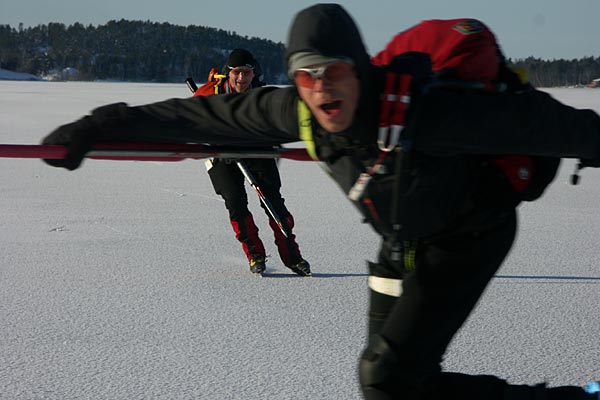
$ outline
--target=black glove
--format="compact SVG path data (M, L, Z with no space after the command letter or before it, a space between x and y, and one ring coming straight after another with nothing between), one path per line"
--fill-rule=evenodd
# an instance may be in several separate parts
M43 161L52 166L65 168L69 170L74 170L80 166L86 153L92 148L98 135L98 129L92 122L92 116L86 116L74 122L60 126L42 140L42 144L49 145L66 145L68 152L64 159L43 159Z
M100 107L94 110L90 116L86 116L72 123L60 126L42 140L42 144L65 145L68 151L67 156L63 159L44 159L43 161L52 166L65 168L69 170L73 170L79 167L85 155L94 145L98 141L105 141L118 137L120 141L124 137L121 130L116 129L120 126L124 126L128 108L126 103L115 103Z

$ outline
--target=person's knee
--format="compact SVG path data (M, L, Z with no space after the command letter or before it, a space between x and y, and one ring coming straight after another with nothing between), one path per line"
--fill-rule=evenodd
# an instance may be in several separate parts
M396 356L387 341L379 335L375 335L371 341L370 345L366 348L361 357L359 367L359 376L361 387L371 387L379 385L385 382L390 378L397 366L398 361Z
M236 219L245 217L249 213L248 206L247 197L243 195L235 195L231 196L223 196L227 210L230 212L230 216L232 219Z
M370 400L389 400L398 398L401 396L408 399L414 392L416 387L408 375L404 373L399 359L385 338L379 335L372 336L372 338L369 345L363 353L360 360L359 367L359 381L365 399Z
M249 211L247 207L238 207L233 209L229 209L229 216L231 221L235 221L239 224L245 227L245 229L250 229L255 227L255 223L252 216L251 212Z

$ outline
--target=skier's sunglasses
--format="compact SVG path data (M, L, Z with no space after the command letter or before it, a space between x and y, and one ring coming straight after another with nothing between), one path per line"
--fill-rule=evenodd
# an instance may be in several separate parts
M294 71L294 81L296 85L307 88L312 89L318 79L325 79L330 82L337 82L342 80L355 73L354 66L348 62L337 61L332 63L321 66L317 68L300 68Z
M236 77L241 74L243 73L246 76L250 75L254 73L254 70L250 68L244 67L234 67L236 68L227 67L230 68L230 74L231 74Z

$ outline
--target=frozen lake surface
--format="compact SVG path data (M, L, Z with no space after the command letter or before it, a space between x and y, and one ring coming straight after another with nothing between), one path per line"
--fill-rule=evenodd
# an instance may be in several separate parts
M305 258L312 263L314 278L299 278L280 264L266 217L249 187L250 204L270 257L265 278L250 275L245 258L230 228L223 201L213 191L202 161L144 162L86 160L82 168L71 173L31 159L0 159L0 399L277 399L360 399L355 368L366 339L367 287L366 260L375 258L379 240L317 164L285 160L280 165L285 201L296 220L295 232ZM600 378L600 205L600 170L585 169L579 187L567 184L574 162L566 161L555 183L541 200L521 206L521 228L515 247L469 320L454 341L444 363L447 369L476 374L495 374L514 383L582 384ZM35 144L54 128L82 116L99 105L120 101L136 105L189 94L185 84L0 82L0 143ZM548 91L567 104L600 112L600 89L554 89Z

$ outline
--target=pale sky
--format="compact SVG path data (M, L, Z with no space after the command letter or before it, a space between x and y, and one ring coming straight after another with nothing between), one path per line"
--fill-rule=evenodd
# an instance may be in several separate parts
M600 57L600 0L573 0L569 2L562 0L420 0L416 1L388 0L347 0L341 2L358 23L369 52L374 53L381 49L393 35L425 19L467 17L480 19L495 32L507 57L522 58L532 55L544 59ZM145 20L183 25L196 25L209 26L236 32L241 35L264 38L279 42L285 42L289 24L294 14L314 2L301 0L291 1L275 0L229 1L173 0L160 2L135 0L59 0L50 2L46 0L0 0L0 24L7 24L16 28L21 21L26 27L55 21L70 24L75 22L97 25L114 19Z

